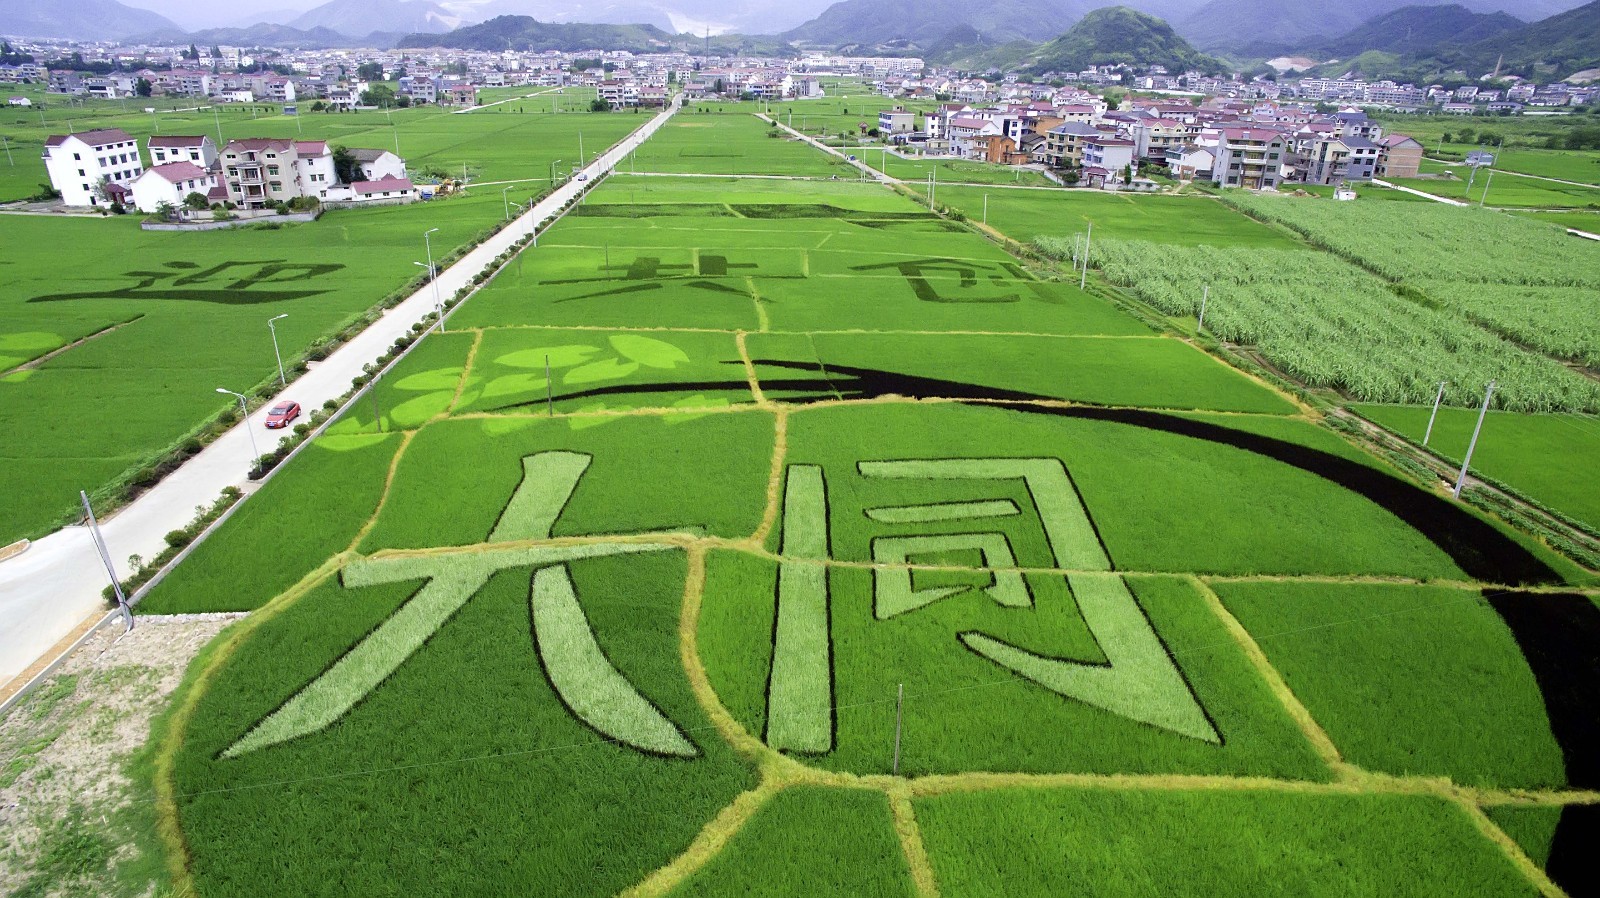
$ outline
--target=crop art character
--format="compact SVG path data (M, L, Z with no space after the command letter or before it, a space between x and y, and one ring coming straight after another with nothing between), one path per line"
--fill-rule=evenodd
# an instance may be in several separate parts
M319 731L337 721L395 671L499 570L531 567L530 608L536 650L551 686L574 715L605 737L645 753L685 758L698 756L700 750L611 664L598 644L580 604L567 565L580 559L670 550L673 545L635 536L627 541L608 539L548 545L553 527L593 458L585 454L553 450L524 458L524 477L485 544L382 554L353 562L341 572L346 588L425 579L425 586L328 669L223 752L223 757L236 757Z
M857 473L872 480L1021 481L1032 499L1057 569L1062 570L1085 623L1106 657L1106 663L1086 663L1040 655L976 630L955 635L965 649L1057 695L1189 738L1217 744L1221 739L1121 576L1116 573L1064 464L1055 457L862 461ZM828 582L823 560L828 556L827 486L820 466L790 465L787 476L772 671L768 700L767 742L780 750L821 755L833 747ZM908 559L923 553L976 549L994 578L982 591L1000 607L1030 609L1034 601L1004 531L982 528L982 522L1020 515L1023 510L1009 497L945 503L867 508L868 519L892 525L972 521L973 532L879 536L872 540L874 618L885 623L967 590L960 585L915 589Z

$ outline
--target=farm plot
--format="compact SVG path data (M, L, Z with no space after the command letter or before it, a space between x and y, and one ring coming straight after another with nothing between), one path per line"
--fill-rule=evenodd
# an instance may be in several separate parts
M679 114L636 151L631 170L671 173L758 174L828 178L836 176L854 179L857 173L842 160L819 153L799 139L784 134L774 127L743 111L731 114L707 113L703 110L689 109Z
M1134 239L1166 244L1229 246L1257 246L1289 249L1297 245L1293 237L1241 214L1206 196L1144 196L1111 194L1095 191L984 190L976 187L940 186L936 198L941 204L960 209L971 220L980 222L987 202L988 224L1018 241L1029 242L1041 236L1063 236L1083 232L1092 222L1094 239Z
M1600 419L1581 415L1532 415L1490 412L1473 457L1473 471L1482 472L1545 505L1595 528L1600 528L1600 488L1592 474L1600 460ZM1465 451L1478 415L1465 409L1442 409L1428 445L1435 451L1458 462ZM1360 414L1419 443L1426 433L1431 408L1364 405L1354 407Z
M1056 791L1016 790L938 795L914 802L943 895L991 895L1000 876L1016 894L1099 896L1256 894L1318 896L1373 896L1448 892L1527 897L1538 893L1505 856L1478 835L1469 816L1443 799L1409 796L1337 796L1185 791L1108 791L1065 789ZM1075 848L1063 858L1062 845Z
M259 608L195 669L156 757L182 887L204 895L526 891L535 894L1035 894L1271 891L1352 895L1435 886L1501 896L1536 893L1476 807L1508 803L1510 782L1562 803L1584 745L1571 710L1529 711L1580 693L1553 685L1544 651L1572 684L1600 684L1600 673L1571 650L1591 633L1575 607L1494 601L1447 622L1455 642L1400 627L1375 645L1430 653L1396 661L1359 641L1398 608L1426 590L1476 597L1491 584L1557 586L1564 570L1546 550L1402 479L1268 389L1064 286L1035 280L987 242L930 218L880 187L752 180L718 202L700 179L616 178L559 225L380 382L379 409L359 408L281 473L280 490L317 496L347 478L351 499L272 582L237 584L228 607ZM1461 670L1496 687L1464 692L1452 709L1493 736L1519 726L1522 748L1471 755L1449 739L1413 738L1414 765L1393 765L1382 744L1389 727L1431 732L1443 715L1416 697ZM207 567L253 551L303 512L283 501L224 524ZM1323 689L1322 659L1349 656L1370 667L1357 678L1396 695L1395 707L1363 716ZM215 607L215 580L203 570L160 593L162 610ZM1276 616L1339 632L1308 662L1275 626ZM1305 603L1240 605L1246 586L1269 599L1288 584ZM1439 770L1487 785L1469 794L1444 787ZM1531 610L1570 617L1568 638ZM1438 669L1399 683L1435 655Z
M1495 398L1497 407L1521 411L1600 411L1600 385L1544 356L1519 347L1456 316L1401 297L1380 280L1327 254L1304 251L1166 246L1139 241L1105 241L1098 244L1094 261L1111 282L1130 288L1136 296L1168 314L1197 314L1209 286L1205 328L1225 340L1255 346L1271 364L1308 385L1333 388L1365 402L1430 402L1440 379L1461 385L1447 397L1453 404L1472 405L1474 388L1492 379L1501 384ZM1057 258L1070 256L1072 245L1059 237L1038 240L1038 247Z
M909 157L887 152L869 146L844 151L855 153L863 162L893 178L908 182L913 186L926 184L931 174L935 180L935 200L943 199L943 184L988 184L1033 187L1052 187L1056 184L1038 171L1015 166L995 164L979 160L951 159L936 157Z

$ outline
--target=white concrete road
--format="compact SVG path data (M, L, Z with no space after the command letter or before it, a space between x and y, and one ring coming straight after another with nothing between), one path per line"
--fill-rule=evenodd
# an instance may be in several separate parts
M11 682L51 651L52 647L106 612L101 591L110 583L85 527L68 527L35 542L24 554L0 563L0 697L19 684ZM197 506L211 504L226 486L245 486L251 449L248 427L263 453L277 444L279 435L263 427L267 403L244 423L234 427L130 505L101 522L103 535L121 576L126 577L128 556L153 557L164 548L164 535L191 522ZM378 321L295 381L281 395L314 410L350 389L352 379L435 308L433 284L428 284L381 317ZM501 253L532 230L537 222L560 213L562 204L577 195L583 182L572 180L439 275L438 290L447 299ZM678 109L676 102L581 170L592 182L618 164ZM238 388L238 383L203 386Z

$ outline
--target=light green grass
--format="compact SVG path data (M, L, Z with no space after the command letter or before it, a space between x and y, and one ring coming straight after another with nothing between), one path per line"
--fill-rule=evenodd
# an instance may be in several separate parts
M937 202L961 209L971 221L982 222L986 195L989 225L1016 240L1026 243L1040 236L1071 236L1093 227L1093 238L1134 239L1185 245L1296 247L1295 238L1244 216L1205 196L1134 196L1083 190L1053 192L1037 190L991 189L941 185L937 191Z

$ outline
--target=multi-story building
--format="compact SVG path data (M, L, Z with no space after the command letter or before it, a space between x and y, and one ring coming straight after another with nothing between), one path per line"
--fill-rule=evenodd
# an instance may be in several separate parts
M1122 180L1122 172L1134 162L1134 141L1105 135L1096 137L1085 139L1082 144L1084 178L1089 186L1102 186Z
M903 107L897 106L889 110L883 110L879 112L877 126L881 136L887 139L899 135L909 135L915 128L915 113L907 110Z
M1213 152L1212 181L1219 186L1255 189L1276 188L1281 181L1285 149L1285 137L1278 131L1255 128L1225 128L1220 132L1218 144Z
M1084 122L1069 121L1048 130L1045 135L1044 154L1046 163L1055 167L1076 167L1083 165L1083 145L1084 141L1105 136L1104 132Z
M1423 145L1411 137L1401 134L1388 134L1378 140L1378 159L1375 171L1377 177L1388 179L1393 178L1408 178L1417 176L1424 151Z
M54 188L60 192L64 203L69 206L100 206L104 201L98 186L103 182L124 188L142 173L143 167L136 139L121 129L104 129L65 135L52 136L47 139L42 157Z
M218 149L209 136L153 135L147 141L152 167L179 161L190 162L204 169L211 169L215 167L218 159Z
M229 200L244 208L262 208L304 196L326 198L328 190L338 185L331 151L325 142L281 139L253 138L231 141L222 149L221 158Z
M1191 142L1200 130L1198 126L1173 119L1154 118L1137 121L1129 130L1129 135L1135 144L1135 154L1137 158L1164 163L1168 148L1181 147Z
M1303 163L1303 178L1306 182L1329 185L1371 180L1378 164L1379 152L1376 144L1362 137L1345 136L1320 138L1314 141Z

